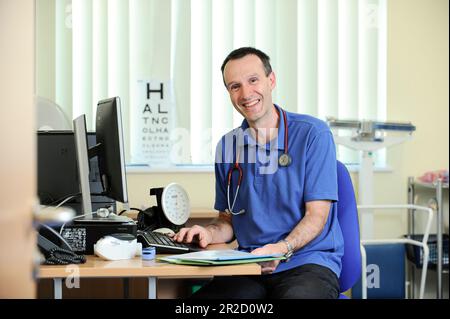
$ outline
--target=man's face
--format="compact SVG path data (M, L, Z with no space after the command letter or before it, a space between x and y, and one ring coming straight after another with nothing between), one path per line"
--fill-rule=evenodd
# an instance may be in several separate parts
M257 127L259 123L264 124L263 120L268 118L273 107L272 98L271 93L275 86L275 76L273 72L266 77L262 61L255 55L251 54L239 59L229 61L224 68L224 80L228 91L230 95L230 99L236 110L246 118L250 126Z

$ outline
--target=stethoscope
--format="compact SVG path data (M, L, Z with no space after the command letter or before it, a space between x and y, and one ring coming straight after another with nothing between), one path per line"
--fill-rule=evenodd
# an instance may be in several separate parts
M227 195L228 209L225 210L233 215L237 215L245 213L245 209L241 209L239 212L235 213L233 210L239 191L240 186L243 178L243 171L239 163L239 151L237 151L236 159L235 162L228 172L227 183ZM283 116L284 126L284 152L279 156L278 160L278 164L282 167L286 167L290 165L292 161L292 159L288 152L288 126L286 112L280 108L281 112ZM232 204L230 206L230 191L232 175L235 170L237 170L239 174L236 190Z

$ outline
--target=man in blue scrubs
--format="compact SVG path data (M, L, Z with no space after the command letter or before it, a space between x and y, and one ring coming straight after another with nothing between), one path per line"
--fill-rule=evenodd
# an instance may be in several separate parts
M339 277L343 252L343 240L336 209L337 190L336 154L332 135L326 123L310 116L287 112L272 102L272 92L277 82L267 54L253 48L245 47L232 51L222 64L223 80L235 109L245 118L240 127L226 134L217 145L215 170L216 180L216 194L215 207L219 212L219 217L205 227L197 225L190 228L184 228L173 238L180 242L192 242L195 238L202 247L215 243L225 243L237 239L239 249L258 254L284 254L288 260L261 263L262 276L252 276L216 277L197 292L193 298L337 298L339 293ZM243 174L239 183L239 169Z

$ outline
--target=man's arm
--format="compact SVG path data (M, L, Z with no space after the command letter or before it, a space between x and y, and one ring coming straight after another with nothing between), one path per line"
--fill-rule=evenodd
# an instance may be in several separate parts
M230 242L234 238L234 234L231 222L231 214L224 212L219 212L219 216L211 221L206 227L195 225L189 228L183 228L174 236L174 240L178 242L183 242L188 243L192 242L195 237L198 241L200 247L205 247L210 244L223 243Z
M331 201L320 200L316 201L305 202L305 215L285 239L289 242L293 249L293 251L297 251L309 243L321 233L327 221L331 205ZM285 254L289 251L286 242L280 242L278 243L272 243L256 249L251 253L260 254L273 254L280 253ZM279 261L274 261L262 264L262 273L272 273L278 265Z
M210 231L212 239L211 244L219 243L224 243L232 241L234 238L234 232L232 226L232 218L231 214L224 212L220 212L218 217L214 219L211 223L206 226L206 229Z
M331 201L325 201L321 200L319 201L313 201L305 203L305 215L299 223L291 232L285 239L290 243L294 251L298 250L306 245L319 235L322 231L327 221L331 205ZM287 245L283 243L285 246ZM286 251L287 253L287 246Z

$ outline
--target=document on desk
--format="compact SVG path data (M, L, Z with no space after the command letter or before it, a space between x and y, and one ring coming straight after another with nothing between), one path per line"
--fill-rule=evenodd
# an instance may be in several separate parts
M249 263L254 263L275 260L281 260L286 258L282 254L269 255L257 255L246 252L235 250L206 250L202 251L168 256L159 258L161 260L172 263L190 265L227 265Z

